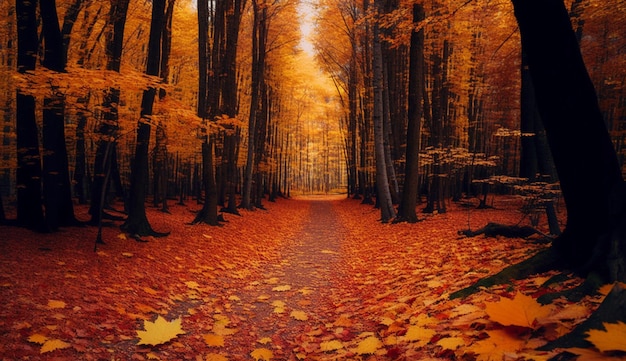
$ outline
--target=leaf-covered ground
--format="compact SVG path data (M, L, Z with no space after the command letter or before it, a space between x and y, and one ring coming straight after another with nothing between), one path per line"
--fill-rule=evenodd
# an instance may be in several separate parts
M515 225L522 218L513 200L499 197L493 209L470 211L452 204L447 213L431 216L416 224L380 224L377 210L342 197L284 200L267 204L268 211L242 212L242 217L227 215L228 222L223 228L185 224L193 219L193 206L172 206L171 216L149 208L149 220L158 231L171 231L170 237L149 239L149 243L139 243L121 233L118 227L104 228L104 244L94 253L95 227L69 228L55 234L41 234L10 227L0 227L0 359L13 360L34 359L73 360L450 360L548 359L556 353L535 352L535 348L571 329L597 307L603 296L589 297L575 305L559 300L548 306L539 306L533 299L550 273L485 291L463 300L449 300L447 295L524 258L546 246L519 239L459 237L456 231L495 222ZM589 357L604 356L591 349Z

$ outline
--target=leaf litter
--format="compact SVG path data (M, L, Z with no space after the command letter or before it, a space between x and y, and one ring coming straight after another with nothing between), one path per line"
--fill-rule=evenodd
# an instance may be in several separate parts
M172 216L148 208L149 218L156 228L171 230L171 236L138 243L121 236L116 227L104 229L105 244L93 253L94 228L70 228L55 234L34 234L26 230L0 226L0 232L8 238L0 244L0 302L0 325L7 339L0 344L0 355L14 359L37 358L40 353L53 354L60 359L141 359L270 360L305 359L328 360L458 359L471 360L512 359L547 359L554 354L534 350L582 322L600 304L603 296L587 297L575 305L558 299L550 307L537 304L534 295L542 292L540 284L554 274L545 274L485 290L464 300L448 300L448 294L524 259L546 246L520 239L458 238L457 231L468 221L467 210L458 207L415 224L382 224L377 221L377 211L352 200L334 197L325 203L305 200L283 200L268 205L269 211L242 211L243 217L232 217L224 228L186 225L192 215L186 206L171 206ZM569 350L585 359L608 357L610 351L622 350L624 324L605 324L605 330L590 331L589 339L598 348ZM471 212L474 229L488 222L514 224L520 219L517 210L490 209ZM78 213L86 218L86 209L78 207ZM328 218L320 219L320 206Z

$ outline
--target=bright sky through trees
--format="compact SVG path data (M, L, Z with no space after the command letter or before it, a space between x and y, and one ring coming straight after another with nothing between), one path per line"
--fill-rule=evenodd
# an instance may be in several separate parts
M317 12L315 6L309 1L301 1L298 7L298 11L300 18L300 28L302 36L299 45L301 49L310 55L314 55L314 47L312 43L310 38L312 34L314 25L314 18Z

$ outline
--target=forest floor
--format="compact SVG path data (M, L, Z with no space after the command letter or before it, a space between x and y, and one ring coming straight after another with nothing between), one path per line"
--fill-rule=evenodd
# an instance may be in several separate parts
M416 224L380 224L378 210L342 196L323 196L266 202L267 210L243 211L241 217L227 214L225 226L188 225L199 205L171 206L172 215L148 208L148 217L156 231L172 231L166 238L149 238L147 243L138 242L120 232L118 224L103 230L104 244L94 249L97 229L93 227L68 228L50 235L0 225L0 359L5 360L342 360L506 360L525 359L546 360L558 353L534 351L537 347L569 331L598 307L603 295L588 297L573 305L561 299L542 307L532 299L545 291L538 286L554 274L539 275L509 285L491 288L462 300L449 300L448 294L472 284L476 280L526 258L547 246L527 240L483 237L459 237L458 230L483 227L488 221L516 225L522 218L517 199L509 197L496 197L493 209L475 210L451 203L447 213L425 216ZM77 206L78 217L86 219L86 209Z

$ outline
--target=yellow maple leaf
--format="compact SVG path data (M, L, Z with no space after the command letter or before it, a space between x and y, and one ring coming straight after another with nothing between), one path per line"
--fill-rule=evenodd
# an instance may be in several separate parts
M207 354L205 358L205 361L228 361L228 359L227 357L220 354L212 353L208 354Z
M596 348L601 352L612 351L621 351L626 352L626 324L620 321L616 324L603 322L603 325L607 331L602 330L592 329L587 332L588 335L587 340L593 343Z
M41 334L34 334L30 336L29 335L28 341L31 342L43 345L48 339L47 337Z
M304 321L308 320L308 318L307 314L303 311L302 311L295 310L290 313L290 316L297 320Z
M224 346L224 339L223 335L211 334L204 334L203 337L205 341L208 346L216 347L220 347Z
M434 330L425 328L420 326L410 326L407 330L405 337L405 341L420 341L420 343L427 343L434 336L436 332Z
M140 337L139 345L145 344L146 345L158 345L169 341L181 334L185 333L181 327L182 318L179 318L169 322L164 318L159 315L154 322L144 321L144 330L138 330L136 334Z
M523 348L525 344L525 341L509 334L504 330L492 330L486 332L490 337L479 341L478 341L468 348L468 351L477 354L477 361L503 360L505 354L511 352L515 352Z
M383 346L383 343L375 336L370 336L365 339L359 342L356 352L358 354L372 354L374 353Z
M320 343L320 347L321 351L333 351L338 350L344 348L344 347L341 341L337 340L330 340L332 341L327 341Z
M505 326L518 326L530 328L535 328L537 319L545 318L552 312L552 307L539 304L536 300L531 297L518 292L512 300L507 298L502 298L497 302L485 302L486 307L485 311L491 320Z
M463 338L459 337L448 337L440 339L436 344L440 346L444 349L449 350L455 350L460 347L465 345L465 342Z
M271 350L264 348L257 348L250 353L251 356L257 361L261 360L268 361L273 357L273 354Z
M67 348L71 346L70 344L60 340L56 339L51 339L46 341L45 342L41 348L40 353L44 353L52 351L59 349L62 349Z

